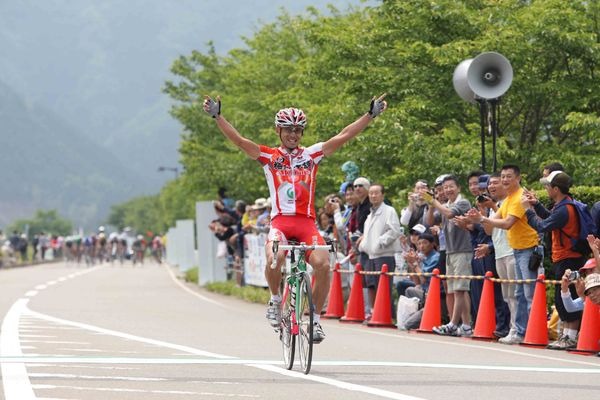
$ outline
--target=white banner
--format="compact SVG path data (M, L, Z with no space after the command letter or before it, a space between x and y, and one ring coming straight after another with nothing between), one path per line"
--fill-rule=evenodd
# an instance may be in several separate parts
M268 285L264 275L264 269L266 265L265 245L267 238L267 234L261 234L257 235L253 234L246 234L244 237L244 275L246 284L255 286L268 287Z

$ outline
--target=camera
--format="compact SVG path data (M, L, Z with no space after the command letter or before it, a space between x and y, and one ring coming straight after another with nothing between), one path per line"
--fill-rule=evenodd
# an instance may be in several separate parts
M329 202L333 204L338 203L338 199L334 197L334 198L329 199Z
M488 186L490 175L486 174L484 174L478 177L478 186L480 190L486 190Z
M579 271L573 271L569 273L568 280L571 282L576 280L580 278L580 274Z
M490 197L482 194L483 195L479 195L476 197L476 201L480 203L490 200Z

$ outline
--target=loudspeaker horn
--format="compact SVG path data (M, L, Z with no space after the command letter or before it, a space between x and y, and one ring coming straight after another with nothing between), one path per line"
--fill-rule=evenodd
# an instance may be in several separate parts
M453 75L453 85L455 90L460 97L464 100L468 102L475 103L475 94L471 88L469 87L467 77L469 67L474 59L467 59L460 62L455 69Z
M501 96L508 90L511 85L513 77L513 71L510 62L501 54L494 52L487 52L479 55L473 59L468 59L461 62L456 68L453 75L453 84L456 91L461 98L469 102L474 102L476 98L480 98L488 100L497 98Z
M472 61L469 67L467 75L468 84L475 95L484 99L494 99L500 97L510 88L513 77L513 71L510 62L501 54L494 52L487 52L479 55Z

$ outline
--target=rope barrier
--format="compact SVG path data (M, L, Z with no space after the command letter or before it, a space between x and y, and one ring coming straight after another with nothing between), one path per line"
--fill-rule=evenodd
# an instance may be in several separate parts
M518 284L526 284L535 283L539 281L538 279L513 279L489 278L484 277L486 276L466 275L443 275L441 274L437 276L441 279L452 280L466 279L471 280L483 280L488 279L493 282L499 283ZM389 272L385 275L392 276L397 276L410 277L414 276L419 277L431 277L435 275L433 273L399 272ZM383 273L379 271L359 271L358 273L362 275L380 275ZM560 284L561 280L554 280L546 279L541 282L547 285L553 285ZM357 271L345 270L339 270L340 273L349 274L353 274Z

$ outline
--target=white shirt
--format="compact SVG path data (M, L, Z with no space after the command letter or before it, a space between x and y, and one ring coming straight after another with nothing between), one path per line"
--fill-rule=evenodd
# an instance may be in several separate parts
M359 246L359 250L368 254L370 259L388 256L394 256L394 253L400 251L400 244L397 239L401 234L401 230L398 216L396 210L383 202L378 208L372 209L365 222L363 238Z

